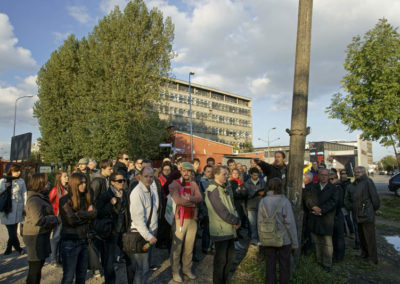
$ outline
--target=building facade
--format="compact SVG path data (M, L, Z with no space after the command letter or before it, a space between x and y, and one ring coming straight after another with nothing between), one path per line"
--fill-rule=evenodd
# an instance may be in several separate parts
M252 142L252 116L251 99L231 93L191 83L192 111L192 116L193 134L200 137L231 145L236 145L241 149L246 142ZM160 103L157 108L161 119L167 120L172 125L179 131L190 133L189 90L189 86L188 82L171 78L160 94Z

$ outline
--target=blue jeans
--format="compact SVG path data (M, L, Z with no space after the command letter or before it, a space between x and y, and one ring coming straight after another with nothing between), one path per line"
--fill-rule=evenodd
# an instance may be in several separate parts
M248 217L250 225L251 241L252 243L257 244L259 240L257 226L257 211L248 211Z
M50 238L51 250L51 262L56 262L57 260L57 248L61 238L61 234L62 224L58 224L53 230L53 234L51 240Z
M61 249L63 270L62 284L66 284L73 283L74 274L76 278L75 284L85 284L86 273L88 265L88 244L87 240L63 240L61 245Z
M148 252L146 253L130 254L129 256L135 268L134 284L145 284L147 279L147 274L149 270L149 254Z

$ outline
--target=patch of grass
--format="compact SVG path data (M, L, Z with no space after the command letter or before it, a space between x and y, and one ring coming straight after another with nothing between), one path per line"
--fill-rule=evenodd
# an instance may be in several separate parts
M293 271L291 279L291 283L315 283L334 284L345 283L346 275L347 277L345 270L342 269L341 265L332 265L330 273L325 272L317 263L314 255L309 256L301 256L297 267L295 271Z
M381 197L381 205L380 209L382 212L382 218L388 219L396 221L400 220L400 198L395 196L383 196L385 197Z
M294 270L292 266L293 272L291 278L291 283L315 283L334 284L345 283L346 276L346 270L344 270L342 266L334 264L330 273L325 272L317 263L314 255L312 256L301 256L298 266ZM265 261L259 256L257 248L249 248L247 254L237 268L230 282L233 284L251 283L252 284L265 283ZM279 267L277 267L277 272L279 271Z

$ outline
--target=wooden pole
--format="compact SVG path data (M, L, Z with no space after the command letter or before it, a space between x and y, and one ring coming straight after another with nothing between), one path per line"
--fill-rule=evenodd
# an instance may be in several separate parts
M307 121L308 94L309 74L311 39L312 11L313 0L299 0L298 24L296 50L294 85L292 107L291 129L286 129L290 137L290 151L288 175L287 190L287 194L292 204L296 221L299 243L301 244L302 221L303 217L302 204L302 196L303 174L305 143L306 137L309 133L309 128L306 127ZM297 264L300 253L300 248L295 252L295 264Z

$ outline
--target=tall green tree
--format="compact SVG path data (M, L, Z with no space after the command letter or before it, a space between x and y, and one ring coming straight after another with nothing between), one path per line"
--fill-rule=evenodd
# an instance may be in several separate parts
M43 155L47 161L59 161L74 163L83 156L99 159L114 157L117 152L123 149L134 155L151 158L155 158L158 152L158 145L167 135L165 122L160 121L154 107L158 100L161 86L170 73L170 60L173 56L172 47L174 28L170 18L163 19L162 13L155 8L148 10L143 0L136 0L127 4L123 12L117 8L102 19L87 38L77 39L71 35L58 50L54 52L38 74L39 99L34 108L34 115L38 118L42 136L41 141Z
M385 19L380 19L374 28L368 31L362 38L358 36L354 37L351 44L347 47L344 67L346 72L342 81L345 94L337 93L333 95L330 106L326 108L331 118L340 119L342 123L348 126L350 131L361 130L364 138L375 140L386 146L392 145L397 153L396 148L399 144L400 130L400 35L394 27Z
M389 171L393 171L393 170L396 166L397 162L395 158L395 157L389 155L384 157L380 160L380 162L384 170Z

